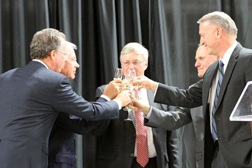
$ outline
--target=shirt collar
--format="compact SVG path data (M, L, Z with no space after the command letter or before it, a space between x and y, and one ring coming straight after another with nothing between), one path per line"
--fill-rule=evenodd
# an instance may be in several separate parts
M48 69L49 69L47 65L42 61L38 59L34 59L31 61L35 61L38 62L42 64Z
M225 53L223 58L221 59L220 59L224 64L224 74L226 69L226 68L228 64L230 58L234 50L238 43L237 42L236 40L228 49Z

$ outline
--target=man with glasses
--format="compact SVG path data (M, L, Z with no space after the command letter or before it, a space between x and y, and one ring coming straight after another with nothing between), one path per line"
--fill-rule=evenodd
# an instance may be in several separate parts
M110 91L108 97L115 100L109 101L99 102L89 103L82 97L76 94L72 89L67 78L63 75L59 73L64 66L67 54L62 52L67 50L66 46L65 35L57 30L49 28L37 32L33 37L30 47L30 55L33 60L25 66L10 70L0 75L0 95L3 95L0 99L0 164L2 168L26 168L30 167L35 168L46 168L48 165L48 141L51 129L59 112L62 112L90 120L115 119L119 117L119 112L120 106L125 106L131 102L129 96L126 92L120 93L118 88L113 85L106 86L106 92ZM100 99L105 99L101 97Z
M65 51L59 50L57 51L64 55L65 60L67 60L70 53L69 51Z
M64 113L59 113L59 114L53 127L50 135L49 142L48 168L76 168L75 142L75 138L74 140L75 134L73 133L82 133L81 128L83 128L84 133L88 127L86 121L81 122L80 118ZM60 73L66 76L69 80L73 80L75 77L76 71L79 67L76 57L75 51L77 47L74 43L67 42L67 51L59 51L66 56L65 66Z
M101 124L92 131L93 135L97 136L97 141L96 168L109 168L113 167L124 168L139 168L143 167L150 168L178 168L176 137L175 133L158 128L144 127L146 137L145 137L147 153L147 160L143 165L139 158L145 153L141 154L137 151L138 147L137 136L139 132L135 130L139 130L136 126L138 121L133 111L130 112L130 116L131 121L125 121L128 116L128 112L121 109L119 119L115 120L109 120L99 123ZM122 49L120 57L121 65L123 72L126 73L130 70L136 71L136 76L144 76L144 73L148 66L148 50L138 43L129 43ZM153 102L154 92L142 89L137 93L145 103L164 110L168 110L166 105L157 104ZM97 87L96 97L99 97L103 92L105 86ZM139 116L143 119L143 116Z

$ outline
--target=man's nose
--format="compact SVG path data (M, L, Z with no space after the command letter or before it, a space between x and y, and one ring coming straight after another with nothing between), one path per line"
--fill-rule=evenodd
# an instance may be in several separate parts
M130 63L129 65L129 69L134 69L135 68L133 63Z
M195 65L196 68L200 66L200 62L196 60Z
M205 45L205 41L201 36L200 41L200 45Z

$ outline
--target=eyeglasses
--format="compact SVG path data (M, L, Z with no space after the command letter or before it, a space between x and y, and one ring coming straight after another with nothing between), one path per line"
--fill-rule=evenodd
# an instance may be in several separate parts
M142 62L146 62L144 61L139 61L137 60L132 62L128 61L122 62L123 65L128 67L128 65L129 67L131 63L133 66L139 66Z
M71 53L67 51L58 50L57 51L63 54L65 58L66 61L69 55Z

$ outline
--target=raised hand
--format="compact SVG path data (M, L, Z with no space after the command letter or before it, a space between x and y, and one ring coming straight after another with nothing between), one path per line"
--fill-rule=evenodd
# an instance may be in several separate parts
M142 76L135 78L133 82L133 84L138 86L138 89L144 88L146 89L155 91L157 89L158 85L158 83L150 79L145 76Z
M133 110L136 112L142 112L146 115L149 113L150 107L149 105L146 105L140 101L136 99L131 97L132 98L132 102Z
M111 100L115 98L121 91L124 85L122 82L123 81L119 79L115 79L112 81L106 86L103 94L110 98Z
M115 100L119 101L120 103L121 101L121 107L127 106L128 105L132 103L131 100L131 92L126 90L124 91L123 91L116 96Z

